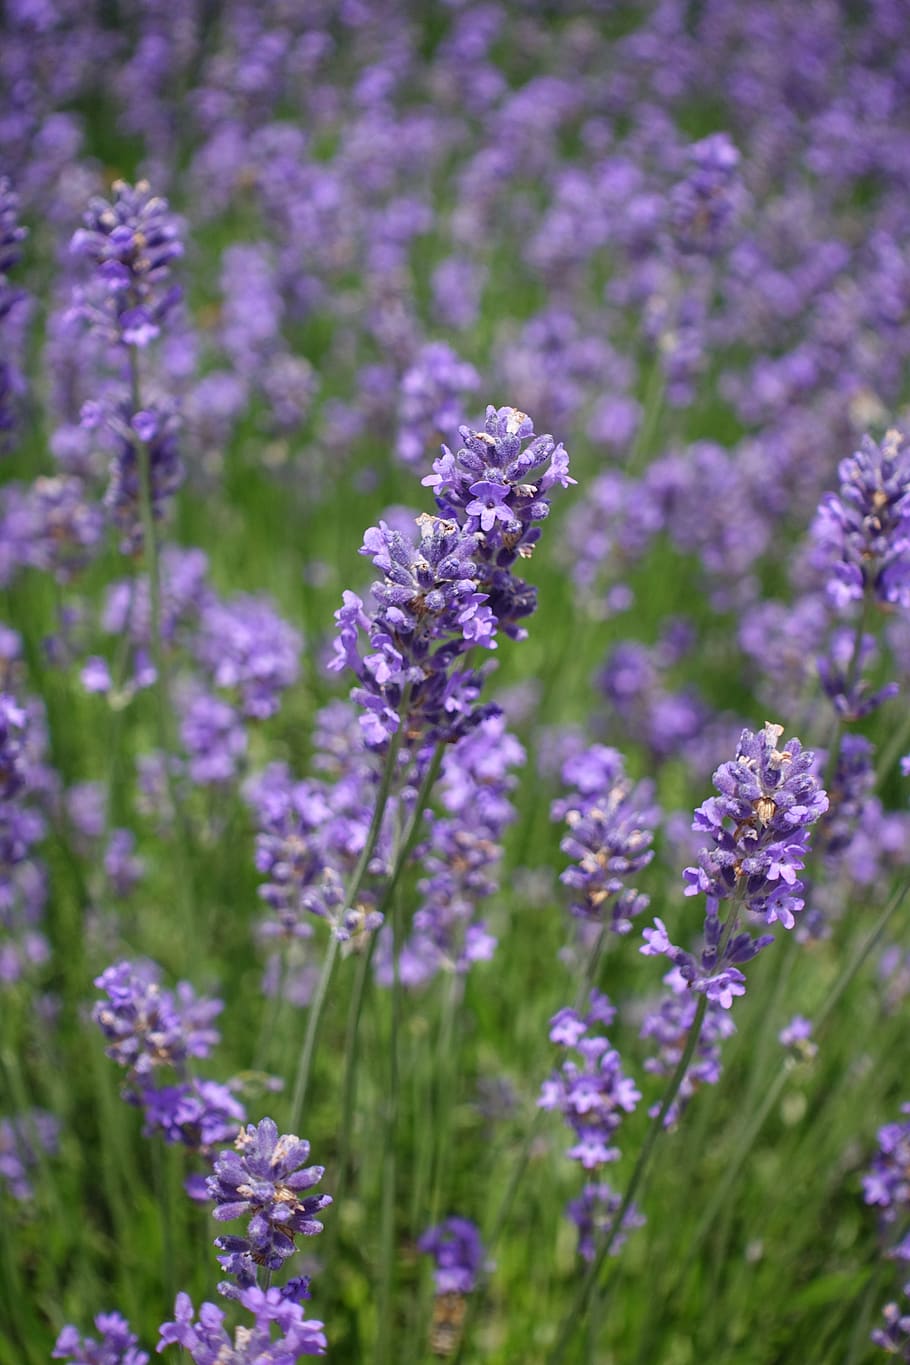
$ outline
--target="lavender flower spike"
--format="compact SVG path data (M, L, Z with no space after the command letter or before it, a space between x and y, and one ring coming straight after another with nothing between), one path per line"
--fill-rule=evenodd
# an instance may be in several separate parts
M175 1321L162 1324L160 1329L159 1354L173 1344L185 1350L196 1365L282 1365L292 1365L303 1356L325 1355L327 1344L322 1322L304 1319L302 1305L276 1287L265 1290L252 1286L239 1295L239 1301L254 1317L253 1325L236 1328L233 1342L224 1325L224 1314L215 1304L203 1303L200 1307L197 1322L192 1302L186 1293L178 1293L175 1304ZM281 1335L272 1338L272 1324L276 1325Z
M294 1252L296 1236L312 1236L322 1231L322 1224L312 1216L333 1202L328 1194L299 1197L322 1179L324 1167L302 1167L309 1155L309 1144L293 1135L279 1136L276 1122L266 1117L257 1126L249 1125L235 1140L236 1151L224 1150L215 1161L214 1174L207 1179L208 1194L215 1201L214 1218L224 1222L250 1215L246 1237L219 1238L215 1244L228 1254L219 1259L229 1274L237 1264L236 1258L251 1258L254 1263L275 1271Z
M698 866L685 869L686 895L706 894L707 900L703 949L698 959L672 944L661 919L645 933L644 955L667 955L689 985L726 1009L746 990L740 968L773 939L769 934L756 937L739 923L743 911L770 925L777 921L792 930L796 916L803 908L803 884L798 877L808 851L809 828L828 809L828 799L813 771L816 756L793 737L779 750L782 727L768 722L758 734L743 730L735 759L720 766L713 776L718 795L707 800L695 813L693 830L708 835L712 846L700 849ZM720 904L733 902L727 920L720 921Z
M100 1340L89 1337L82 1338L76 1328L71 1325L65 1326L58 1336L51 1359L68 1361L72 1365L148 1365L149 1358L148 1353L138 1348L138 1340L127 1321L118 1313L105 1313L97 1315L94 1321Z
M840 489L823 497L811 530L814 566L824 574L827 593L835 607L843 612L869 592L882 608L910 608L910 446L900 430L890 429L879 446L866 435L859 450L839 464Z

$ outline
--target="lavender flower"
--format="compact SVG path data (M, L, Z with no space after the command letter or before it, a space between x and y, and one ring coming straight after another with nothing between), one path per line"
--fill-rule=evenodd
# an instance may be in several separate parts
M54 1154L58 1148L60 1126L55 1117L46 1111L35 1109L14 1118L0 1118L0 1189L5 1188L12 1198L20 1202L31 1200L33 1193L31 1176L40 1159L40 1153Z
M533 612L536 602L533 590L507 572L518 557L528 558L541 533L538 524L550 514L549 493L556 484L566 487L577 482L568 474L569 462L565 449L548 435L535 435L531 418L513 408L488 406L483 431L460 427L463 446L455 453L444 445L442 456L433 463L433 474L424 478L421 483L433 489L439 511L477 538L475 557L480 563L479 583L489 596L489 606L501 629L512 638L521 639L525 633L517 622Z
M588 1182L584 1186L579 1197L569 1202L566 1213L578 1229L578 1253L586 1262L594 1260L598 1245L608 1237L623 1198L604 1182ZM629 1232L644 1225L646 1221L633 1202L624 1216L621 1228L614 1239L610 1249L610 1255L616 1256L624 1245Z
M182 296L179 286L169 284L171 262L184 254L175 222L164 199L152 195L148 182L140 181L133 187L120 180L113 184L113 201L93 198L85 215L85 226L72 237L71 252L90 261L96 268L94 291L79 297L75 311L109 334L111 340L129 346L144 347L159 335L162 321Z
M301 1304L275 1287L265 1290L252 1286L239 1293L239 1302L254 1318L252 1325L236 1327L233 1341L224 1326L225 1314L214 1304L202 1303L197 1322L192 1302L186 1293L178 1293L175 1304L175 1320L161 1325L158 1352L178 1344L197 1365L253 1365L292 1365L302 1357L325 1354L327 1344L321 1321L305 1320ZM280 1334L273 1338L273 1323Z
M425 1231L418 1240L418 1249L434 1258L435 1266L434 1273L435 1291L437 1295L453 1294L461 1296L467 1295L475 1289L478 1277L484 1266L485 1252L477 1226L470 1220L459 1217L451 1217Z
M812 1061L817 1054L819 1048L812 1040L813 1027L811 1021L800 1015L795 1015L777 1037L782 1047L786 1048L797 1061Z
M230 1273L236 1257L249 1259L274 1271L294 1252L296 1236L312 1236L322 1231L322 1224L312 1216L332 1202L330 1195L300 1195L322 1180L324 1167L302 1167L309 1154L309 1144L293 1135L279 1136L275 1121L266 1117L256 1126L250 1125L235 1140L236 1151L224 1150L215 1160L214 1173L207 1181L210 1197L215 1201L214 1218L223 1222L250 1215L246 1237L229 1236L217 1239L216 1243L226 1254L218 1259Z
M883 608L910 608L910 449L902 432L891 429L879 446L867 435L858 451L839 465L840 491L824 495L811 530L814 568L825 575L826 591L835 608L843 613L868 593Z
M906 1301L910 1296L910 1283L903 1288L904 1303L891 1302L885 1305L882 1311L884 1323L871 1333L871 1341L891 1356L898 1357L905 1361L910 1361L910 1305Z
M625 774L621 755L616 751L598 744L566 761L562 774L564 783L576 789L554 803L551 818L565 820L570 832L559 845L576 863L561 874L561 880L577 894L571 905L572 913L584 919L608 923L615 933L629 933L632 919L646 909L650 899L626 883L650 863L653 853L650 847L659 812L652 800L652 788L646 783L634 784Z
M663 977L668 992L645 1014L640 1035L644 1039L653 1040L657 1047L657 1052L643 1063L647 1072L668 1078L673 1075L686 1046L696 1013L696 1001L680 971L675 967ZM720 1044L735 1032L735 1025L729 1012L722 1003L709 997L693 1061L688 1068L677 1095L666 1115L665 1126L670 1127L676 1123L690 1100L703 1084L718 1084L721 1073ZM652 1118L659 1112L660 1105L656 1104L648 1111Z
M18 223L19 200L6 176L0 176L0 353L0 437L13 426L15 400L22 390L24 381L18 367L12 359L19 342L19 321L28 310L23 307L25 295L9 283L7 275L18 264L21 254L21 245L27 235L26 229ZM15 309L16 318L11 317Z
M216 1146L234 1139L246 1116L244 1107L230 1087L214 1081L195 1078L191 1081L172 1086L145 1087L142 1093L146 1136L158 1131L169 1144L184 1146L208 1160L212 1160Z
M378 748L399 728L401 705L406 694L409 738L454 739L486 713L473 708L483 679L473 670L456 671L457 660L477 646L495 649L498 630L518 639L525 633L517 623L535 609L534 591L509 572L517 556L528 556L540 534L536 524L550 512L547 494L555 483L570 484L567 454L548 437L535 437L529 417L510 408L488 408L484 432L460 428L465 445L455 455L446 447L424 484L434 488L437 504L447 519L420 517L420 541L416 546L384 523L367 531L362 550L385 577L372 588L379 609L371 619L357 595L346 591L343 606L336 614L339 630L333 669L351 668L361 685L351 694L364 708L363 726L367 743ZM361 656L359 645L361 631L369 638L369 652Z
M675 245L681 252L714 255L730 243L737 215L743 205L743 192L738 173L740 154L726 133L716 133L689 147L690 173L671 191L670 220Z
M422 462L428 449L438 446L440 438L457 430L464 416L464 396L477 390L481 379L473 366L463 361L446 343L431 343L420 350L401 380L398 408L398 432L396 440L396 454L407 465L417 465Z
M710 836L713 846L699 851L699 866L685 869L686 895L706 894L707 900L703 950L698 958L671 944L663 920L655 919L655 928L644 931L643 955L667 955L691 987L727 1010L745 990L745 978L739 968L773 940L773 935L754 936L748 928L740 930L740 914L744 911L770 924L778 921L791 930L802 907L803 883L797 879L808 851L808 829L828 808L828 799L812 771L816 757L793 738L780 751L776 747L784 729L769 723L757 734L743 730L735 761L721 765L713 777L719 796L711 798L696 811L693 830ZM726 922L720 921L720 905L725 901L733 902Z
M280 693L295 683L299 675L299 658L303 643L300 635L279 616L266 598L240 595L225 602L213 599L202 610L197 647L198 658L210 672L215 685L237 692L244 715L256 719L264 719L277 713Z
M591 1032L595 1025L612 1021L615 1011L605 996L592 990L589 1013L583 1017L571 1008L564 1008L551 1019L550 1040L577 1056L570 1056L542 1087L537 1106L546 1110L559 1110L577 1138L576 1144L566 1152L569 1158L580 1161L587 1171L617 1159L621 1152L611 1143L625 1113L633 1112L641 1096L634 1082L623 1073L620 1057L604 1035Z
M148 1353L138 1348L138 1339L125 1319L117 1313L97 1314L94 1321L100 1340L89 1337L82 1338L73 1325L66 1326L59 1335L51 1355L53 1359L69 1361L71 1365L148 1365L149 1357Z
M879 1147L871 1168L863 1177L865 1203L878 1207L883 1238L887 1230L896 1226L902 1228L910 1208L910 1117L902 1121L886 1124L877 1132ZM889 1250L889 1254L899 1260L910 1261L910 1234L905 1234L900 1242ZM901 1112L910 1116L910 1103L901 1106Z
M92 1017L110 1043L105 1054L127 1069L130 1081L148 1078L154 1069L163 1066L182 1067L188 1058L206 1058L221 1036L211 1023L223 1008L223 1001L196 997L190 984L183 982L178 985L176 997L159 986L155 964L138 965L123 961L106 969L93 983L108 996L94 1006Z

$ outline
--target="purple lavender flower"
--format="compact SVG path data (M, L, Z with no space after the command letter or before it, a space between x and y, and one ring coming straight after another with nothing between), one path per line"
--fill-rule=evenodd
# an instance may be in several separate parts
M229 1236L217 1239L216 1243L226 1254L220 1261L229 1272L234 1257L250 1257L254 1263L275 1270L295 1251L295 1237L319 1234L323 1225L312 1216L332 1202L330 1195L300 1195L320 1181L325 1168L303 1166L309 1155L309 1144L293 1135L279 1136L275 1121L265 1117L257 1126L249 1125L235 1140L236 1151L224 1150L215 1161L214 1174L207 1180L209 1195L215 1201L214 1218L223 1222L250 1215L246 1237Z
M141 476L139 446L144 446L148 456L152 511L156 520L163 519L170 500L183 483L184 471L177 440L179 423L175 413L164 410L147 410L130 415L127 406L108 410L95 406L84 410L84 424L92 427L103 423L111 440L112 450L109 467L109 481L104 497L104 505L121 534L122 553L137 554L142 547L144 533L141 515Z
M52 1154L58 1149L60 1126L55 1116L42 1110L34 1109L13 1118L0 1118L0 1188L5 1188L15 1201L24 1202L30 1200L33 1194L31 1176L39 1161L41 1152Z
M646 909L650 899L627 884L629 880L649 864L653 856L651 845L659 812L652 799L652 788L646 783L634 784L625 774L621 755L616 751L598 744L568 759L562 773L564 783L576 789L554 803L551 818L565 820L570 832L559 845L576 863L561 874L561 880L577 894L570 907L574 915L601 923L608 922L616 934L629 933L632 919Z
M420 541L415 546L385 523L366 532L362 550L385 575L372 589L379 610L370 618L357 594L345 592L343 606L336 614L339 630L333 669L351 668L361 685L351 694L364 708L363 726L368 745L379 747L400 727L402 699L408 695L408 738L455 739L487 712L474 707L483 679L473 670L456 671L457 660L477 646L495 648L497 631L519 639L525 633L517 622L535 610L534 591L509 571L519 554L527 558L540 534L536 524L549 513L548 491L557 483L570 484L567 454L548 437L535 437L529 417L510 408L488 408L484 432L459 429L465 444L455 455L446 447L424 484L434 489L438 507L447 519L419 517ZM361 631L369 637L369 652L361 656L359 645Z
M295 683L299 675L299 658L303 643L300 635L279 616L266 598L241 595L224 602L214 599L203 606L196 648L199 659L211 673L214 685L237 692L245 716L264 720L278 711L280 693Z
M423 461L428 450L437 447L441 438L455 432L465 416L464 403L466 394L475 392L480 384L480 378L474 367L463 360L445 343L431 343L422 348L402 377L399 394L397 421L396 454L407 465L418 465Z
M904 1120L884 1125L878 1132L879 1149L868 1172L863 1177L864 1198L866 1203L878 1207L883 1238L887 1236L887 1230L897 1225L902 1230L910 1210L910 1117ZM890 1249L888 1254L899 1260L910 1261L910 1234L905 1233L901 1241ZM910 1103L901 1106L901 1113L910 1116Z
M692 829L711 838L713 846L699 850L699 866L685 869L686 895L705 894L707 899L703 948L698 958L671 943L662 919L644 933L643 955L669 957L691 988L726 1009L745 992L745 977L739 968L773 940L773 935L754 936L748 928L740 929L740 914L745 912L771 924L778 921L791 930L803 905L803 883L797 878L808 852L808 829L828 809L828 799L813 771L816 757L793 738L777 750L783 727L767 723L759 734L743 730L735 761L721 765L713 777L719 796L708 799L696 812ZM726 922L721 921L719 908L724 901L733 902Z
M159 1131L167 1143L184 1146L210 1160L217 1145L233 1140L246 1117L244 1106L236 1097L230 1087L211 1080L194 1079L174 1086L145 1087L142 1092L146 1136Z
M71 1365L148 1365L149 1355L138 1347L138 1339L125 1319L117 1313L105 1313L96 1315L94 1321L100 1340L89 1337L82 1338L74 1326L68 1325L61 1331L51 1354L53 1359L69 1361Z
M843 613L868 593L883 608L910 608L910 448L900 430L889 430L880 445L865 436L859 450L839 465L840 487L838 493L827 493L821 502L811 530L814 567L825 576L825 587L835 609Z
M19 200L6 176L0 176L0 353L0 436L14 425L15 400L21 392L24 382L18 366L12 360L19 343L19 320L27 311L24 294L9 283L7 275L18 264L21 254L21 245L27 235L27 230L18 223ZM17 315L15 322L11 316L15 310Z
M238 1301L254 1317L253 1325L236 1327L233 1341L224 1326L225 1314L214 1304L204 1302L194 1323L195 1310L188 1294L178 1293L175 1304L175 1320L161 1325L158 1352L176 1344L187 1352L196 1365L221 1365L229 1360L232 1365L292 1365L302 1357L326 1354L327 1344L321 1321L305 1320L301 1304L275 1286L263 1291L257 1286L250 1286L239 1294ZM278 1328L279 1336L273 1337L273 1324Z
M568 1058L542 1087L538 1107L548 1110L559 1110L575 1134L577 1142L566 1154L589 1170L618 1159L620 1152L611 1142L624 1114L634 1111L641 1095L631 1078L624 1075L620 1057L603 1034L590 1032L594 1026L612 1019L613 1011L606 997L592 990L589 1013L583 1017L567 1007L551 1019L550 1040L577 1056Z
M800 1061L810 1061L817 1055L818 1047L812 1040L813 1025L811 1021L803 1016L796 1014L778 1036L778 1040L783 1048L788 1049L793 1057Z
M594 1260L598 1245L608 1237L623 1198L604 1182L588 1182L584 1186L579 1197L569 1202L566 1213L578 1229L578 1253L586 1262ZM614 1239L610 1251L611 1255L616 1256L625 1243L629 1232L644 1225L646 1221L633 1202L624 1216L621 1228Z
M422 1233L417 1244L420 1251L433 1257L435 1262L434 1279L436 1295L452 1294L463 1296L472 1292L476 1286L478 1277L484 1266L485 1252L477 1226L470 1220L459 1217L451 1217Z
M475 559L479 562L478 584L489 594L489 607L502 630L513 638L522 638L524 632L517 622L534 611L536 603L533 590L507 572L516 559L529 557L541 533L537 524L548 516L550 509L549 491L557 484L566 487L577 482L569 476L568 454L550 435L535 435L531 418L515 409L488 407L483 431L460 427L463 446L454 453L446 445L433 466L434 472L421 481L433 490L440 512L463 527L468 534L476 537Z
M727 133L716 133L689 147L690 172L670 193L670 221L675 244L681 252L715 255L730 243L737 216L743 205L743 191L738 172L740 154Z
M910 1283L903 1288L904 1303L890 1302L883 1307L883 1324L871 1333L871 1341L891 1356L898 1357L906 1362L910 1360L910 1305L906 1301L910 1296Z
M105 871L111 890L116 897L124 899L130 895L144 874L145 868L145 861L135 853L136 841L134 833L127 829L113 829L111 833L103 858Z
M93 198L85 215L85 226L74 235L71 246L73 253L92 262L96 269L93 291L79 297L75 311L109 334L111 340L128 346L145 347L159 335L162 321L181 296L179 286L169 284L171 263L184 253L175 222L164 199L152 195L148 182L140 181L133 187L120 180L113 184L113 201Z
M180 729L180 737L188 758L188 768L191 781L200 786L224 786L234 779L246 753L247 735L235 710L225 701L202 692L195 692L183 701Z
M162 1066L181 1068L189 1058L206 1058L221 1036L211 1023L223 1008L223 1001L196 997L190 984L183 982L178 985L177 996L159 986L157 968L151 963L139 965L124 961L107 968L93 983L106 994L108 1000L96 1002L92 1017L110 1043L105 1055L127 1068L130 1081L148 1078L155 1069Z
M672 1076L684 1051L695 1019L697 1004L687 982L675 966L663 979L668 990L644 1017L640 1037L656 1042L657 1052L643 1064L649 1073L665 1077ZM717 1000L709 997L705 1015L694 1058L687 1071L677 1095L666 1116L665 1125L670 1128L677 1122L685 1107L701 1085L718 1083L721 1073L720 1044L736 1030L730 1012ZM648 1112L653 1118L659 1111L659 1104L655 1104Z

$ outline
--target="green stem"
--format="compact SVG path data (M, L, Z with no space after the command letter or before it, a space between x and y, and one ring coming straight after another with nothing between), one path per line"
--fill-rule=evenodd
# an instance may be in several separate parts
M767 1089L758 1110L747 1117L733 1144L735 1155L715 1190L690 1243L688 1253L676 1283L676 1289L683 1284L717 1218L727 1205L736 1182L766 1121L777 1105L785 1088L790 1071L784 1063ZM902 904L910 889L909 882L892 895L869 934L833 985L815 1019L815 1034L821 1033L860 969L882 937L888 924Z
M156 675L155 691L158 746L162 752L166 788L176 839L178 893L187 927L192 935L198 932L195 915L190 838L178 794L171 761L175 748L171 740L172 705L168 662L161 632L161 573L157 531L155 523L150 449L147 442L134 435L139 474L139 493L144 552L149 588L150 622L150 648ZM138 355L135 347L129 347L132 404L135 413L142 409Z
M443 1001L437 1052L434 1114L431 1130L436 1136L436 1155L431 1198L429 1225L435 1227L441 1218L443 1197L450 1163L453 1098L457 1079L455 1029L462 984L460 977L453 970Z
M558 1365L565 1357L565 1351L578 1325L582 1320L592 1292L625 1218L644 1179L653 1149L664 1128L666 1118L683 1082L697 1047L708 1003L706 994L701 993L685 1047L664 1094L661 1104L648 1129L624 1196L606 1237L600 1245L586 1272L569 1312L563 1321L553 1350L548 1357L548 1365Z
M354 1112L359 1054L358 1046L360 1022L368 977L377 937L374 932L360 956L349 1006L345 1045L342 1114L335 1199L338 1207L343 1207L348 1177L353 1134ZM378 905L379 912L384 913L398 886L401 876L420 834L421 822L441 767L445 746L441 742L435 750L419 788L405 839L397 855L389 878ZM339 1219L332 1223L333 1230L330 1252L337 1241Z
M401 1011L401 985L399 963L400 937L400 898L396 896L393 901L391 915L393 977L391 995L389 1050L389 1088L384 1107L384 1143L382 1187L380 1249L380 1275L378 1299L378 1316L377 1365L388 1365L391 1352L393 1307L396 1263L395 1240L397 1157L396 1147L399 1104L399 1076L398 1053Z
M359 895L378 841L397 768L397 762L403 738L404 725L402 721L389 742L367 838L345 893L345 909L353 907ZM299 1121L308 1088L316 1040L329 985L337 956L338 940L333 933L325 955L316 994L309 1009L306 1034L297 1069L291 1111L290 1130L294 1132ZM402 715L406 714L408 695L407 688L401 702Z

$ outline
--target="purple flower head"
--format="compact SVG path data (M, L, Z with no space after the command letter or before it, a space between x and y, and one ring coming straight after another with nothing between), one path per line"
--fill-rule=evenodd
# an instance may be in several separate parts
M812 564L824 577L826 590L834 607L844 614L867 594L885 609L910 608L910 447L901 431L889 430L880 445L865 436L858 451L839 465L840 491L824 495L811 530L813 547Z
M634 1110L641 1096L633 1081L623 1074L620 1057L602 1034L591 1032L593 1025L601 1024L611 1017L610 1001L596 992L591 993L591 1010L584 1019L572 1011L563 1009L551 1021L550 1039L571 1054L543 1085L538 1102L540 1108L559 1111L576 1136L576 1144L566 1152L570 1158L579 1161L588 1171L619 1158L619 1150L611 1143L624 1114Z
M779 1034L779 1041L782 1047L788 1049L797 1060L810 1061L817 1055L818 1049L816 1044L812 1040L813 1025L811 1021L800 1015L796 1015Z
M163 519L171 499L184 482L184 468L178 445L179 420L172 411L164 410L131 415L126 406L105 412L104 421L112 452L109 467L109 481L104 497L104 507L121 534L122 553L135 554L142 548L144 532L141 513L140 444L145 447L149 464L153 515L158 520Z
M196 692L183 702L180 729L181 740L188 757L188 768L191 781L200 786L225 786L234 779L246 753L247 737L241 721L234 709L225 701L202 692Z
M59 1335L51 1355L53 1359L68 1361L70 1365L147 1365L150 1356L138 1347L138 1339L132 1331L128 1322L117 1313L98 1314L94 1321L100 1339L81 1337L74 1326L66 1325Z
M910 1296L910 1283L903 1287L904 1303L889 1302L882 1310L883 1324L872 1331L870 1338L873 1344L881 1348L890 1356L906 1361L910 1361L910 1305L906 1301Z
M21 1202L31 1199L33 1192L30 1176L39 1162L41 1153L55 1154L59 1140L59 1123L50 1113L35 1109L11 1119L7 1118L0 1119L0 1189L5 1188L12 1197Z
M657 1051L645 1063L645 1069L650 1073L665 1077L672 1075L685 1048L697 1009L696 1000L679 970L675 967L663 978L668 990L645 1016L640 1037L654 1041ZM721 1003L709 996L704 1020L693 1060L687 1071L677 1096L666 1117L666 1127L674 1125L691 1098L703 1084L717 1084L721 1074L721 1043L735 1031L733 1019ZM660 1106L656 1105L649 1111L652 1117Z
M188 1058L207 1058L220 1036L212 1023L223 1008L223 1001L196 997L189 983L180 983L175 994L158 986L158 969L152 964L134 964L124 961L107 968L93 983L108 996L95 1004L92 1016L109 1042L106 1055L128 1069L130 1081L148 1078L156 1068L163 1066L182 1068Z
M463 360L445 343L430 343L422 348L402 377L398 400L396 453L403 462L414 467L422 463L428 451L438 445L440 439L456 432L465 415L465 396L476 391L480 384L480 378L474 367Z
M303 1167L309 1155L309 1144L293 1135L279 1136L275 1121L265 1117L257 1126L249 1125L235 1140L236 1151L223 1150L215 1160L214 1173L207 1181L208 1193L215 1203L214 1217L221 1222L249 1216L246 1236L217 1238L216 1244L227 1254L221 1264L238 1254L250 1256L255 1264L277 1270L294 1251L296 1236L312 1236L322 1231L322 1225L313 1216L332 1202L329 1195L304 1195L322 1178L324 1167Z
M576 895L571 904L572 913L584 919L609 923L615 933L629 933L632 919L646 909L650 899L628 884L629 879L645 868L654 856L650 846L659 816L649 783L635 784L626 777L621 756L615 750L597 745L569 759L563 769L563 782L576 789L553 804L553 818L564 819L570 830L559 847L575 861L560 876Z
M600 1182L588 1182L584 1186L579 1197L569 1202L566 1213L578 1230L578 1253L588 1263L594 1259L598 1247L609 1235L623 1198L607 1184ZM644 1225L646 1220L633 1203L627 1211L623 1219L622 1227L614 1239L609 1254L616 1256L624 1245L629 1232Z
M236 692L245 717L264 720L278 712L280 694L295 683L299 675L299 658L303 643L300 635L277 614L268 599L243 594L224 602L213 599L203 607L197 646L199 661L210 671L214 685Z
M162 1324L157 1350L161 1352L173 1345L180 1346L196 1365L279 1365L294 1365L301 1357L326 1354L327 1344L321 1321L305 1320L301 1303L274 1286L265 1291L252 1284L237 1295L238 1301L253 1318L252 1324L236 1327L233 1340L224 1326L225 1313L215 1305L207 1302L200 1306L197 1320L192 1302L186 1293L178 1293L175 1304L175 1321Z
M9 801L22 791L26 781L27 714L11 695L1 693L0 698L0 800Z
M466 1295L474 1290L479 1275L484 1266L485 1254L478 1228L472 1221L459 1217L451 1217L422 1233L417 1245L420 1251L433 1257L435 1262L434 1279L436 1293Z
M24 381L17 361L13 359L17 350L21 350L21 328L18 320L28 318L28 305L24 294L9 283L8 274L20 261L22 244L28 231L18 223L19 197L13 192L10 180L5 176L0 176L0 437L15 425L16 401L24 387ZM11 316L15 308L17 315L15 321Z
M910 1207L910 1104L903 1104L900 1111L908 1117L901 1121L890 1123L880 1128L877 1135L879 1147L870 1169L863 1177L864 1199L867 1204L876 1206L879 1211L882 1234L893 1226L904 1227ZM910 1260L910 1240L906 1238L890 1253L900 1260Z
M682 253L714 255L730 244L737 217L743 207L744 193L739 174L740 154L727 133L716 133L692 145L689 149L690 170L687 176L673 188L670 200L670 222L675 245Z
M112 339L128 346L144 347L159 334L161 321L180 298L180 288L169 284L171 263L183 254L176 223L164 199L153 196L147 182L139 182L133 187L120 180L113 185L113 201L93 198L85 215L84 226L72 237L71 252L90 261L96 268L94 287L77 305L76 312L107 331Z
M217 1145L233 1140L246 1117L245 1109L229 1087L214 1081L195 1079L173 1086L144 1087L140 1096L144 1111L146 1136L158 1131L169 1144L181 1145L209 1159Z

